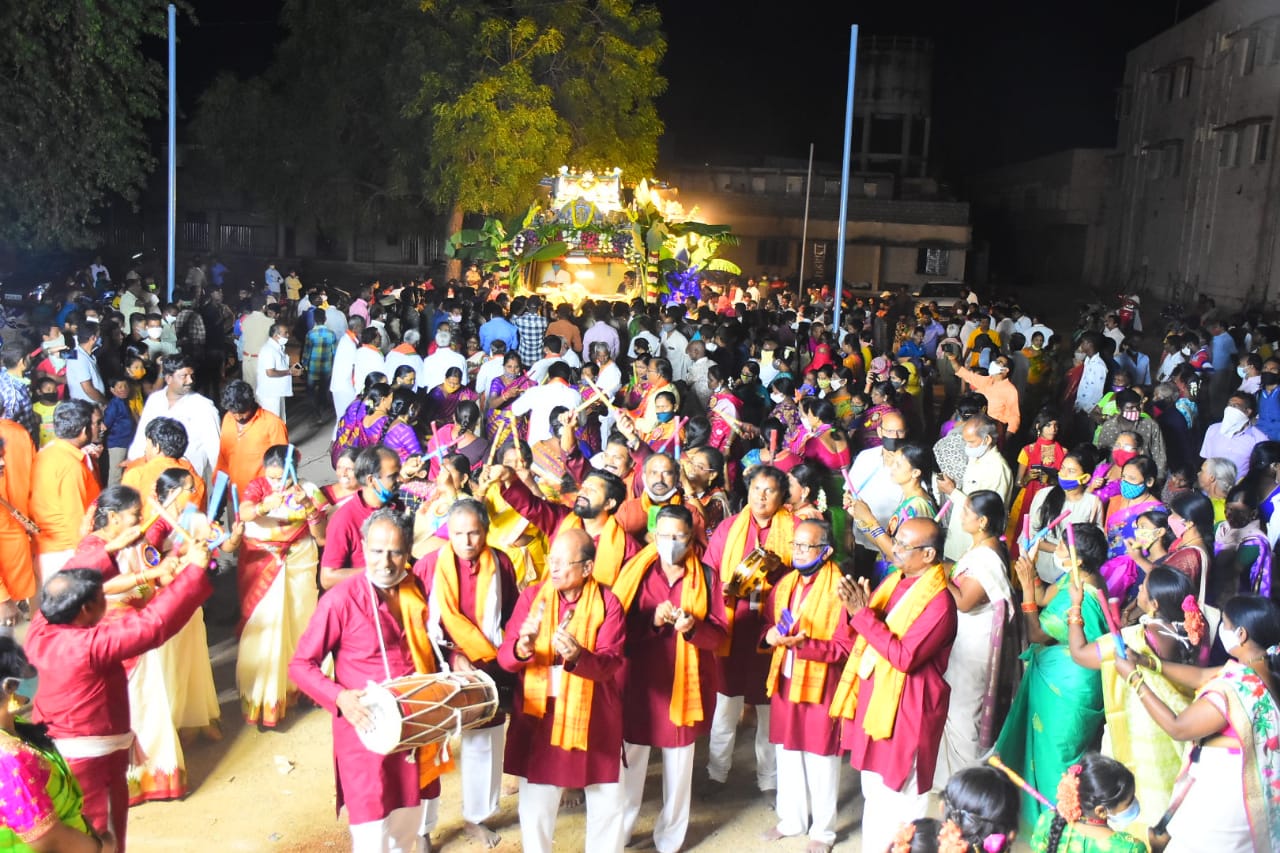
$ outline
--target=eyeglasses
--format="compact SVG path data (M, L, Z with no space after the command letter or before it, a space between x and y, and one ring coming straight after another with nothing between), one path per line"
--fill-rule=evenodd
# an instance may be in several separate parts
M814 543L814 544L794 542L793 545L793 550L803 552L807 552L811 553L823 550L828 547L827 543Z
M589 561L586 559L578 559L580 560L566 561L547 561L548 568L553 570L566 568L575 565L583 564Z

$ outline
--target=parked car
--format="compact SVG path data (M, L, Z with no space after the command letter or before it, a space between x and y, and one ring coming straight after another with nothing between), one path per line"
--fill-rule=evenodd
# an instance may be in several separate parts
M968 287L964 281L928 281L917 291L913 292L913 303L916 307L936 301L940 307L951 307L958 303L963 303L966 299Z

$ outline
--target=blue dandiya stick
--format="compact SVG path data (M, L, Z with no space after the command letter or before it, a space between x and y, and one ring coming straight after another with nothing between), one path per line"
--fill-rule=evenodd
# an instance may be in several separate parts
M230 489L232 508L232 521L233 523L239 519L239 508L238 491L236 486L232 484Z
M208 504L211 514L217 512L222 500L225 495L227 487L229 483L229 477L227 473L219 470L215 474Z
M294 463L295 445L289 444L287 448L282 481L282 485L292 480L296 484L298 483L295 462Z

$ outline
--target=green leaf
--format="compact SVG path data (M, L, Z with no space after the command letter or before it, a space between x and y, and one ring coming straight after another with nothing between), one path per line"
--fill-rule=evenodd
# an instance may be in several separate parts
M704 268L706 271L723 272L733 275L741 275L742 271L739 266L725 259L713 259L708 261Z

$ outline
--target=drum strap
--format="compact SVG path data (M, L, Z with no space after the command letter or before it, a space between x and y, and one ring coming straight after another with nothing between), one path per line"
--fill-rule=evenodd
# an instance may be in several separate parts
M378 640L379 648L384 666L384 672L387 681L390 681L392 677L390 673L389 663L384 640L382 634L380 616L378 610L378 602L376 592L374 591L372 582L366 578L366 583L370 596L375 630Z

